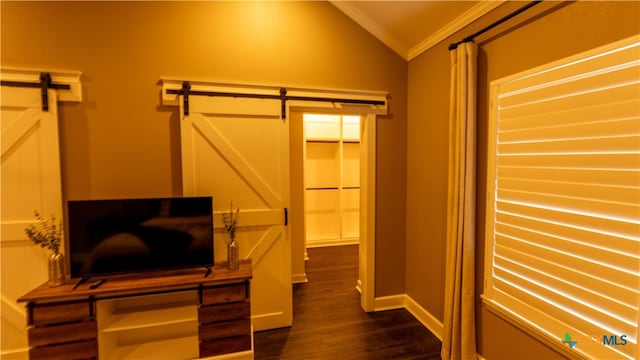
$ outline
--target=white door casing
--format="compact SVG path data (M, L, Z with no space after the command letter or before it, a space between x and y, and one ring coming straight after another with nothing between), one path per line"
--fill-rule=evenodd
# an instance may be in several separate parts
M337 103L300 100L288 100L285 107L286 117L282 118L282 102L278 99L262 99L190 95L188 99L188 115L184 115L184 96L167 91L181 89L182 81L173 79L163 79L163 104L180 106L181 132L183 195L212 195L214 199L215 237L215 261L226 261L225 235L220 213L229 209L230 202L240 209L237 235L241 257L253 259L254 275L251 285L252 323L256 331L292 325L292 294L291 249L289 229L284 223L284 209L289 208L290 195L289 172L289 109L293 108L297 111L331 111L372 114L386 113L386 105L374 107L358 106L344 110L348 105ZM277 95L280 88L264 86L235 85L205 82L190 82L191 91ZM296 96L367 99L386 99L386 93L349 93L321 90L288 89L288 94ZM366 292L371 298L367 303L373 304L373 252L369 252L371 276L364 277L370 284ZM375 123L375 115L367 117ZM374 310L370 305L366 310Z
M367 114L363 119L361 130L360 161L360 229L359 264L359 273L358 286L361 293L361 307L366 311L370 312L375 310L375 293L374 289L375 277L375 231L376 195L375 197L376 186L375 182L376 176L376 114Z
M375 242L376 236L375 232L376 196L376 133L377 115L387 114L387 105L381 106L362 106L334 103L303 101L291 101L289 109L300 113L313 112L322 114L331 113L346 115L361 115L360 158L360 224L358 266L359 270L356 287L360 294L360 300L361 308L367 312L375 311ZM379 92L355 92L351 91L335 93L315 90L319 93L313 93L307 96L316 97L338 97L360 99L387 100L387 94ZM306 258L306 246L304 236L297 240L302 242L305 249L304 253ZM295 279L306 279L306 275ZM301 114L298 121L302 121ZM302 137L298 140L302 143Z
M24 357L27 351L26 332L26 316L23 304L18 304L16 300L34 287L46 282L48 252L34 245L27 238L23 229L35 222L34 210L39 211L46 219L53 215L62 220L62 200L58 132L57 101L61 97L67 100L80 101L79 73L60 73L52 76L54 82L63 81L69 84L73 83L71 90L47 90L48 110L43 112L41 89L7 86L0 87L1 161L1 203L0 230L1 292L1 357ZM2 69L2 81L38 82L40 72L28 70Z

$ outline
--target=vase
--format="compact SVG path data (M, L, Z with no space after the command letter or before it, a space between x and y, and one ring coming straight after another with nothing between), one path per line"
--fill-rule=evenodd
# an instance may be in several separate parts
M57 252L53 252L49 257L48 262L48 285L51 287L62 285L65 283L65 274L64 257L61 253Z
M237 270L239 267L239 246L237 242L236 243L235 238L232 237L229 242L227 247L228 253L228 269L231 270Z

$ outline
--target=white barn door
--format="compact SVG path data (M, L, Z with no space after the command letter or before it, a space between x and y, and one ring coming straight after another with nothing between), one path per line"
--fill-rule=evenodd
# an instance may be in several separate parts
M189 115L185 115L181 105L181 135L183 192L184 196L195 195L212 195L214 199L215 225L215 261L226 261L226 234L223 229L221 212L229 209L231 203L240 210L236 235L240 248L240 257L253 259L253 278L251 284L252 321L255 331L292 325L291 249L285 219L289 198L288 122L280 117L281 103L276 100L244 99L197 96L190 96L188 100L189 106Z
M0 160L1 188L0 229L0 308L1 320L0 359L23 359L27 357L26 314L24 304L18 304L15 300L47 280L47 267L48 251L34 245L26 237L24 229L35 221L34 210L38 211L46 218L55 215L59 220L63 218L58 128L57 101L81 101L80 73L51 73L52 83L71 85L69 90L47 90L47 112L42 109L43 97L40 88L28 88L2 85L0 89L0 102L1 156ZM38 83L41 72L6 68L0 71L2 81Z
M62 210L56 95L55 90L49 90L49 111L45 112L41 110L41 97L39 89L12 88L3 86L1 96L1 112L0 117L2 133L1 178L2 194L0 251L1 261L1 308L2 358L20 355L26 348L26 321L24 305L16 302L18 298L47 280L47 251L35 246L27 239L24 230L28 225L34 222L34 210L38 210L45 218L54 215L61 220Z

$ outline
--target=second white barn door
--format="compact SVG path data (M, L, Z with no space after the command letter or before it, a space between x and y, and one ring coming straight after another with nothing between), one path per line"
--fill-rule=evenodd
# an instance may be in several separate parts
M224 231L221 212L228 211L232 201L234 208L240 208L236 238L239 242L241 258L251 258L253 263L253 278L251 284L252 321L255 331L292 325L291 249L285 220L289 199L288 122L281 118L281 103L276 100L190 96L188 100L188 115L184 115L184 106L181 100L181 135L183 192L185 196L196 195L212 195L214 199L215 225L215 261L227 261L226 245L227 235Z
M27 239L23 229L35 222L34 209L48 219L53 214L60 220L62 212L56 93L54 90L49 90L49 111L41 111L41 95L39 89L18 88L2 86L1 97L2 159L1 163L2 185L2 199L0 248L2 271L1 289L2 339L2 354L18 357L27 355L26 315L23 304L17 304L16 300L34 287L47 281L47 252L35 246Z
M80 73L51 73L52 83L69 85L70 89L47 89L45 98L38 84L42 74L38 71L3 68L0 74L1 81L14 84L0 86L0 106L1 150L0 172L1 176L0 245L0 335L0 358L28 358L27 333L27 315L23 303L16 303L17 299L47 280L47 261L50 251L42 249L29 241L24 231L26 227L36 222L33 211L37 211L49 221L52 215L62 220L63 212L58 124L58 101L81 101ZM26 84L37 85L26 88Z

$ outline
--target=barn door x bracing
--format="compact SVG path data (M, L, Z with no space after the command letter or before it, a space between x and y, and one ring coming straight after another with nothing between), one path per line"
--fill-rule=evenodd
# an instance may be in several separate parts
M214 200L215 238L214 254L216 261L225 261L227 257L226 246L227 234L224 232L221 211L229 211L232 202L234 208L240 208L236 238L240 244L240 258L251 258L253 266L253 278L251 283L252 321L255 330L290 326L292 321L291 264L290 246L285 221L289 193L288 136L288 123L280 117L280 102L271 100L224 98L215 98L204 96L189 96L188 101L188 116L183 109L185 104L181 101L181 139L183 196L212 195Z
M1 149L1 215L0 224L1 304L0 308L2 345L0 357L22 358L27 356L26 316L23 305L16 302L18 298L47 280L47 252L31 243L24 234L24 229L35 221L33 211L37 210L46 218L53 215L62 220L62 204L58 133L57 100L80 101L81 92L78 74L51 74L53 83L61 82L70 85L71 89L67 90L48 89L45 103L48 109L43 110L43 97L40 89L17 86L6 86L7 82L38 83L40 72L8 69L1 69L2 82L0 98Z
M221 211L228 211L231 203L240 209L236 237L239 241L241 258L251 258L253 266L253 278L251 284L252 322L255 331L292 325L292 283L290 230L287 224L287 213L290 206L289 117L284 115L292 108L301 111L324 110L343 106L335 102L316 102L317 96L335 98L335 93L300 89L288 89L298 99L285 101L273 97L281 89L274 87L234 85L198 82L191 82L188 96L181 95L182 81L163 80L163 105L180 105L183 196L210 195L214 197L215 238L215 261L226 261L226 250ZM212 93L264 95L271 98L259 98L240 96L205 96ZM376 112L386 112L386 102L382 109L376 108ZM371 97L367 94L360 97Z

